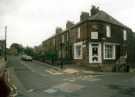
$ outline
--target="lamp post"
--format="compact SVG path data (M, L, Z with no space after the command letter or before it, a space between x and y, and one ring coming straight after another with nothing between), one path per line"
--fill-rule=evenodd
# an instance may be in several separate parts
M5 44L4 49L4 58L6 62L7 60L7 52L6 48L7 44L6 41L7 43L7 26L5 26L5 41L4 46Z

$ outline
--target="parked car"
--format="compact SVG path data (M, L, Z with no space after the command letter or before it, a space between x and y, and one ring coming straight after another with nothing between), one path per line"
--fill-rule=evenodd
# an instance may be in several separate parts
M32 57L27 55L22 55L21 58L22 60L27 61L32 61Z

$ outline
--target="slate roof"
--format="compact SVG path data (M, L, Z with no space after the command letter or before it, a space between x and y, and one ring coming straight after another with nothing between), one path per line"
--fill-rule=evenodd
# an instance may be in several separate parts
M117 20L107 13L101 10L96 14L94 15L89 17L88 20L97 20L102 21L116 25L127 28L130 28L128 27Z
M83 21L81 21L77 23L70 28L71 29L77 26L82 23L88 21L86 20L95 21L102 21L108 23L115 24L113 25L118 25L118 26L130 29L129 27L123 24L117 20L107 13L101 10L98 10L100 11L96 14L92 16L89 16L89 18ZM57 35L61 34L70 29L66 29L66 30L60 33L56 34L51 37L46 40L48 40L56 36Z

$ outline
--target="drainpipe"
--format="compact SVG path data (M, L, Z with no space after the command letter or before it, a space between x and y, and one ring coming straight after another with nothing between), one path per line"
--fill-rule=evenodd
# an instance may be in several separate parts
M60 44L61 52L61 59L60 64L60 68L63 69L63 54L62 49L63 51L62 47L62 43Z
M7 43L7 26L5 26L5 41L4 45L5 43L4 50L5 48L4 54L4 58L6 62L7 60L7 52L6 48L7 44L6 41Z

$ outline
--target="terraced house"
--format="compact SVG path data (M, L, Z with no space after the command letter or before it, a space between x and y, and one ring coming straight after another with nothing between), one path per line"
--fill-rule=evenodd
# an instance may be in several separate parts
M63 31L62 28L56 28L56 34L47 40L46 39L43 43L45 53L55 51L58 58L56 59L65 59L73 63L80 64L89 65L93 65L100 64L100 66L106 66L104 65L112 66L112 65L117 63L118 62L123 58L125 62L129 62L131 58L130 57L132 46L130 40L131 42L132 36L132 30L128 27L118 21L107 13L101 10L97 7L93 6L89 13L87 12L82 12L80 16L80 21L75 24L69 20L66 25L66 30Z

